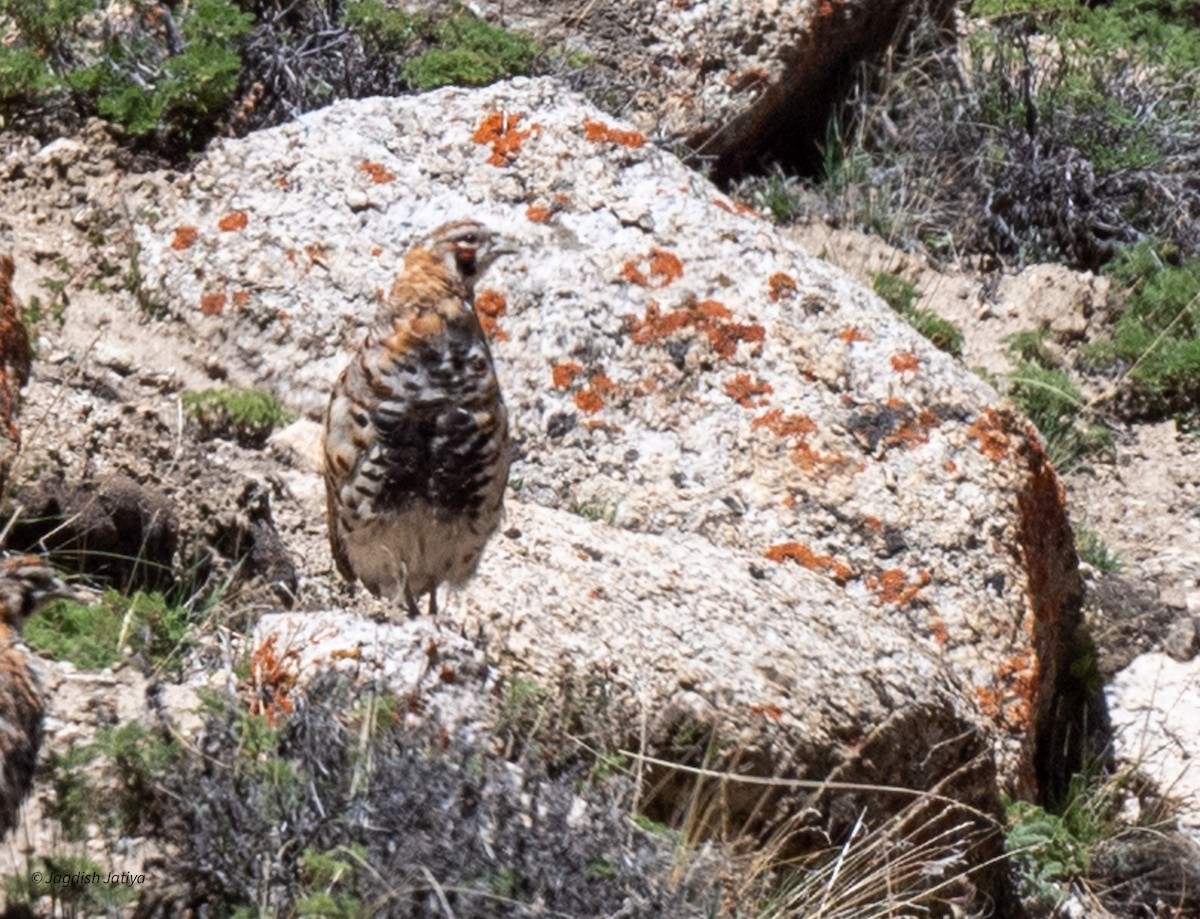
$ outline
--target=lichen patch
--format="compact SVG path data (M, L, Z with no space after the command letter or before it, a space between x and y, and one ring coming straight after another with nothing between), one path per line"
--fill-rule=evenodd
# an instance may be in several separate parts
M569 388L573 383L576 377L584 371L579 363L572 361L566 361L552 365L551 372L553 384L556 388L563 389Z
M502 341L509 339L507 333L499 327L498 320L507 313L507 301L503 294L489 288L481 291L475 297L474 306L482 329L491 340Z
M595 143L608 142L635 149L644 146L647 138L639 132L617 129L599 121L585 119L583 123L585 136L587 140Z
M877 592L880 602L884 604L905 605L916 600L921 589L931 582L931 574L922 568L911 576L899 567L882 571L877 575L868 577L866 582L868 587Z
M196 227L191 225L183 225L176 228L171 244L171 248L177 251L183 251L191 247L196 241L198 237L198 232Z
M730 322L732 312L715 300L696 301L692 299L681 308L663 314L655 300L648 301L644 317L629 316L627 320L633 341L638 344L647 344L665 339L685 329L693 329L704 335L717 355L724 359L731 359L736 352L738 342L760 343L765 340L765 330L761 325Z
M218 222L218 227L221 232L239 232L247 227L249 220L248 215L243 211L232 211L222 216Z
M520 113L491 112L484 117L471 136L474 143L491 146L491 154L488 159L488 163L499 168L507 166L516 156L524 142L532 136L540 133L541 127L536 123L522 131L518 126L525 116Z
M1005 429L1003 418L995 409L990 408L985 410L967 430L968 436L978 441L979 451L995 462L999 462L1007 457L1010 446L1010 439Z
M796 542L786 542L769 547L763 557L778 563L792 561L810 570L828 572L833 579L840 584L844 584L854 576L853 571L848 565L828 555L819 555L803 544Z
M773 387L768 383L753 379L749 373L742 373L726 381L724 387L726 394L732 398L740 405L745 408L760 407L766 405L769 400L765 397L773 393Z
M359 169L368 175L372 183L377 184L385 184L395 181L396 175L381 163L365 160L359 163Z
M797 290L798 286L796 280L785 272L776 272L768 278L768 297L775 302L786 296L792 296Z

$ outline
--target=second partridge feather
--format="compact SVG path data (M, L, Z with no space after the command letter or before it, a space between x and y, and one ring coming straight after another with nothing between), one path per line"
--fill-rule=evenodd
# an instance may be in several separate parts
M510 460L507 416L488 344L473 306L474 282L498 256L515 252L509 241L474 221L460 221L440 227L406 254L403 269L380 307L360 348L334 385L325 420L324 443L328 525L333 556L339 572L349 580L359 580L376 596L402 598L410 615L418 615L417 598L428 592L430 614L436 614L436 591L441 582L460 587L474 574L485 546L499 524Z

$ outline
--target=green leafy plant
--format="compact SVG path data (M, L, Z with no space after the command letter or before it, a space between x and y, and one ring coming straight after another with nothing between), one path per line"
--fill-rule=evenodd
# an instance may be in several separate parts
M0 13L12 18L20 44L0 54L0 103L14 98L50 100L66 96L82 101L136 137L167 131L186 144L199 145L227 112L237 88L243 63L240 50L256 20L229 0L201 0L167 11L173 23L166 31L147 26L153 17L134 16L121 28L88 26L93 17L103 21L112 11L93 0L0 0Z
M255 447L262 445L274 429L290 422L294 417L284 409L274 394L259 390L232 388L222 388L183 393L181 397L186 414L197 423L201 438L222 437L235 440L243 445Z
M1087 876L1092 854L1099 845L1116 836L1124 827L1119 814L1119 805L1132 774L1130 770L1107 776L1086 770L1071 777L1064 805L1055 812L1030 802L1005 797L1003 801L1007 823L1006 848L1016 867L1018 884L1023 899L1037 909L1054 909L1066 898L1069 883Z
M345 7L344 24L363 41L379 52L399 53L404 51L429 29L428 17L421 16L388 6L380 0L351 0Z

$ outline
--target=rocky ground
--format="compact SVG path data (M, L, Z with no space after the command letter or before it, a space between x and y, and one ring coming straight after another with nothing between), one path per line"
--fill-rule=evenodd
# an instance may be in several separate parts
M132 229L120 183L131 166L96 128L83 138L62 140L41 151L31 142L0 134L0 251L11 249L18 264L17 291L28 304L40 300L44 314L37 326L37 358L20 417L24 446L9 479L14 489L58 471L71 480L121 475L140 485L152 485L172 501L180 540L204 540L220 549L214 577L229 577L229 618L212 622L212 641L186 662L186 684L235 687L234 660L256 617L287 607L322 611L339 605L349 595L334 573L326 550L322 486L314 464L316 432L312 419L302 419L260 449L198 438L180 406L181 391L235 381L219 360L196 360L195 344L150 319L130 288ZM1181 716L1200 694L1196 626L1200 603L1200 442L1164 423L1118 429L1113 453L1065 473L1072 522L1096 532L1122 562L1117 575L1088 570L1091 620L1109 684L1109 704L1122 756L1138 762L1182 800L1185 823L1200 834L1200 778L1188 757L1200 750L1196 727ZM807 249L868 283L879 270L909 278L925 296L920 305L958 324L965 336L964 363L1002 375L1008 368L1002 337L1046 322L1069 364L1073 345L1089 337L1104 314L1104 288L1098 279L1040 265L1012 278L929 265L867 237L810 225L792 231ZM164 703L136 660L100 676L77 674L69 665L43 661L51 702L46 750L60 751L99 728L137 715L186 721L188 689L172 688ZM38 818L42 798L54 792L43 784L30 800L24 827L0 851L0 875L18 871L31 852L62 843ZM445 664L476 667L476 653L468 637L445 639ZM137 865L136 845L126 852L94 852L106 865ZM249 566L235 571L236 560L250 554ZM108 845L94 837L93 850Z

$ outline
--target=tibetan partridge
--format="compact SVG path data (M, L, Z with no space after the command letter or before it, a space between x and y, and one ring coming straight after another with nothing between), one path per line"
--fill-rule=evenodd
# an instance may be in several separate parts
M375 596L402 597L410 616L418 615L417 598L428 592L430 614L436 614L436 590L443 581L459 587L474 574L486 544L500 522L510 457L507 416L488 344L473 307L474 282L498 256L515 253L511 242L472 220L443 225L405 255L403 269L380 306L360 348L335 383L325 419L324 442L327 515L332 552L339 572L350 581L357 579Z
M69 598L87 602L93 598L89 592L69 587L56 577L52 569L40 557L22 556L0 560L0 760L0 838L15 825L18 810L30 787L41 741L44 702L39 683L27 660L27 654L20 637L20 629L28 618L46 601L59 598Z

